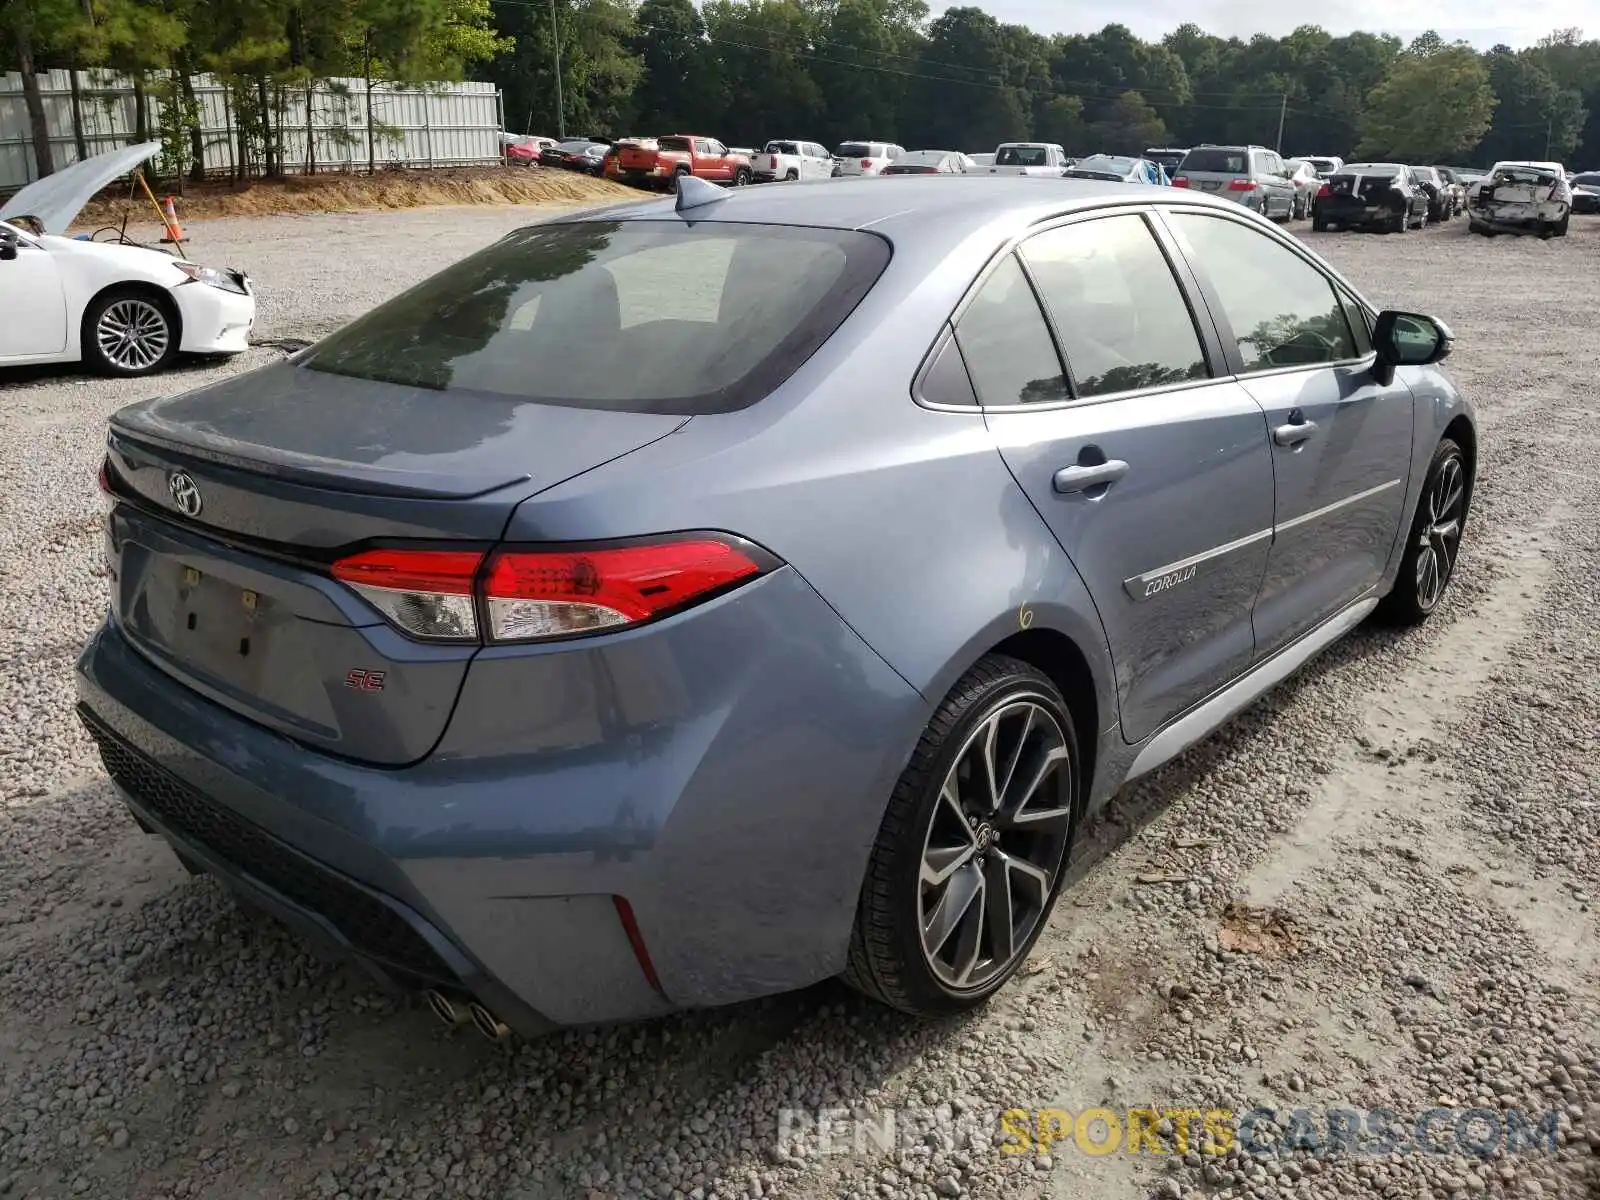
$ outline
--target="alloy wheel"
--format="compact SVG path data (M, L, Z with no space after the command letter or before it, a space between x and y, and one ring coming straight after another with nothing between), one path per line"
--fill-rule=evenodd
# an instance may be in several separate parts
M96 343L105 360L122 371L137 372L147 370L160 362L167 353L170 345L171 331L167 317L155 303L141 298L128 298L115 301L103 312L95 328Z
M1057 717L1037 698L1013 697L988 714L967 736L942 783L925 836L919 874L917 914L924 958L935 977L949 989L976 991L1006 971L1029 944L1048 908L1063 863L1071 829L1071 745Z
M1416 587L1418 604L1426 612L1438 603L1454 569L1461 536L1465 497L1465 480L1460 457L1449 457L1441 464L1425 499L1427 517L1419 533L1416 562Z

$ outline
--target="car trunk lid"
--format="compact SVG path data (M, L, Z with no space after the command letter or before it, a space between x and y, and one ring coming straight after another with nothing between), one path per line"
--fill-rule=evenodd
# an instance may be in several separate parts
M688 417L586 410L452 391L446 410L439 392L332 375L284 364L173 398L142 403L115 415L108 437L108 470L116 496L107 541L114 575L113 616L133 645L175 678L238 714L316 747L362 761L393 765L421 759L441 735L476 643L411 641L387 624L375 608L329 576L331 563L354 548L398 540L486 546L498 540L518 502L681 428Z

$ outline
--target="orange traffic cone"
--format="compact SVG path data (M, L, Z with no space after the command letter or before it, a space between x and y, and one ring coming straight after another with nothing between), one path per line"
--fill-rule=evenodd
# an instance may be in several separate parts
M184 236L175 209L174 198L170 195L165 198L163 206L163 216L167 228L166 235L161 238L161 244L180 244L187 240Z

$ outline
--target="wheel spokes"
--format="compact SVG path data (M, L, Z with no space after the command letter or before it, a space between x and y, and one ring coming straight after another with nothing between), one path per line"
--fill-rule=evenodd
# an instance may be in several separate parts
M983 872L974 864L969 864L953 874L932 911L923 922L923 944L930 954L939 954L957 927L979 899L984 887Z

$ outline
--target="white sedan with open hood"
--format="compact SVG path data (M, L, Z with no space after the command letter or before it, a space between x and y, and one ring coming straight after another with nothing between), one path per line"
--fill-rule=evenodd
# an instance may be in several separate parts
M151 142L92 157L26 186L0 207L0 366L81 361L104 374L141 376L165 368L181 353L229 355L246 350L255 315L255 298L244 273L193 264L162 249L126 241L99 241L65 236L68 228L94 194L159 152L159 143Z

